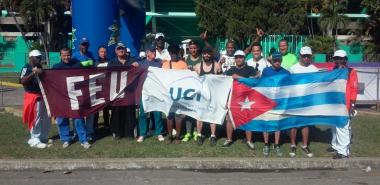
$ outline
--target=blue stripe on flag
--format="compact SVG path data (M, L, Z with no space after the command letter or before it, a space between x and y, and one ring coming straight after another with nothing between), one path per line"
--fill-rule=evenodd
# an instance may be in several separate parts
M272 120L268 121L262 120L252 120L246 124L242 125L238 129L246 130L250 131L269 132L288 129L298 127L310 125L316 125L316 124L342 127L346 125L349 119L348 116L297 116L293 117L290 117L279 120Z
M276 75L267 77L259 78L261 79L243 78L239 79L239 83L240 82L249 86L254 87L274 87L294 85L298 85L312 83L316 83L331 82L335 80L342 79L347 79L348 75L348 70L346 69L337 69L337 70L321 72L309 73L298 74L282 75Z
M274 99L274 100L277 104L277 105L273 110L293 109L313 106L327 104L344 104L345 106L345 93L339 92L326 92L328 93L323 93L313 94L305 96L294 97L288 98Z

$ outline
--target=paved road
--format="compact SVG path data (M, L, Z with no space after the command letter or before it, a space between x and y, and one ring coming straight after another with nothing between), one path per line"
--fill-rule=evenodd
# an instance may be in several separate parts
M14 185L18 184L39 185L43 184L56 185L64 184L65 185L77 184L84 185L113 185L130 184L145 185L149 184L166 185L209 185L213 184L224 185L240 185L245 184L250 185L255 184L272 185L276 184L295 185L315 185L319 184L328 185L378 185L380 181L380 170L373 170L367 173L361 170L326 170L304 171L241 171L228 172L226 171L192 171L170 170L137 170L115 171L78 170L67 173L60 171L43 172L41 171L0 171L0 185Z

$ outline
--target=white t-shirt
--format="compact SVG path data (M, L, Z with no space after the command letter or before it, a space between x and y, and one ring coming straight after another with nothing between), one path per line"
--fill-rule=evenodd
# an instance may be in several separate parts
M316 67L312 64L311 64L308 66L307 67L300 65L299 61L298 63L297 63L290 68L289 72L292 73L306 73L317 72L319 71L317 67Z
M163 49L160 53L157 49L156 52L156 59L161 59L162 61L166 60L164 61L170 61L171 59L170 55L167 49Z
M220 60L222 60L222 58L225 58L225 63L224 63L221 65L222 69L223 72L227 71L229 69L233 66L236 66L235 59L235 57L233 56L229 56L225 53L227 53L226 50L224 50L220 52Z
M260 70L260 74L262 72L264 68L272 66L271 65L263 56L259 61L255 61L254 58L249 59L247 62L246 62L248 66L251 66L258 69L259 72ZM258 67L257 65L258 63Z

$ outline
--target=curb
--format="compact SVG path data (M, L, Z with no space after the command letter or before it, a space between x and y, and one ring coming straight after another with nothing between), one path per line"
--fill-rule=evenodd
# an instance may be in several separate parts
M141 169L161 169L184 170L269 170L297 170L344 169L363 169L369 166L372 168L380 168L380 158L353 158L341 160L337 160L322 158L288 159L290 158L277 159L259 158L175 158L126 158L122 159L40 159L0 159L0 170L72 170L81 169L104 170L118 170Z
M22 87L22 85L17 83L7 82L8 81L3 81L0 83L4 86L14 87L15 88Z

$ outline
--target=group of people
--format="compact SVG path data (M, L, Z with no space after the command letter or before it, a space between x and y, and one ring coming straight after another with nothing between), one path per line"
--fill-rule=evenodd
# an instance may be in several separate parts
M279 42L279 52L272 53L269 58L263 57L261 45L257 42L252 43L246 50L236 50L234 41L227 42L225 51L219 53L208 44L200 51L200 44L196 41L190 41L188 45L189 53L186 57L182 57L179 45L172 44L165 48L165 35L159 32L155 38L155 43L145 48L145 54L137 58L132 57L126 46L120 42L115 47L115 58L111 60L107 58L107 47L101 45L98 49L98 56L96 61L89 50L89 41L85 38L81 39L79 52L71 54L71 49L63 47L60 51L61 62L53 66L54 69L65 68L105 67L112 66L155 67L167 69L188 70L194 71L200 76L211 74L230 76L234 79L245 78L259 78L282 74L318 72L318 68L312 64L312 49L307 46L302 47L298 57L288 51L288 43L285 39ZM176 143L187 142L194 139L198 145L202 145L206 139L203 122L187 116L171 113L166 116L167 139L163 135L165 131L161 112L145 112L142 103L138 109L134 106L116 106L106 107L103 111L104 125L110 128L113 138L117 139L123 137L135 137L134 130L137 123L138 132L136 141L140 143L148 136L149 129L154 127L154 133L159 142ZM23 122L29 125L30 133L29 146L37 148L46 148L49 144L48 134L50 127L50 119L47 115L45 106L41 96L41 90L38 84L38 77L43 71L40 63L42 54L38 50L34 50L29 53L29 63L25 65L21 72L20 81L25 89ZM74 134L70 135L70 118L55 118L63 148L67 148L76 137L85 149L91 148L91 143L96 139L95 129L97 125L99 113L82 118L72 118ZM328 151L335 152L334 159L348 158L350 141L350 123L348 122L344 128L333 128L331 147ZM300 129L302 134L301 150L309 157L314 156L309 147L309 127L305 126L301 128L292 128L290 132L291 147L288 154L292 157L296 156L297 144L296 139L298 129ZM347 81L346 102L348 111L352 112L356 101L358 80L356 70L349 68L349 76ZM333 57L335 64L334 68L347 68L347 53L343 50L336 50ZM225 127L227 136L222 146L229 147L233 142L233 136L234 130L230 118L226 115ZM274 144L273 151L276 156L283 156L280 143L281 130L274 132ZM211 133L209 140L211 146L215 146L217 142L216 132L217 124L209 123ZM264 156L270 155L270 146L269 139L270 133L263 132L264 143L263 152ZM248 148L254 151L255 147L251 131L245 131L245 142ZM136 109L139 113L138 120L136 116ZM148 116L153 124L149 125ZM181 133L183 125L185 133Z

